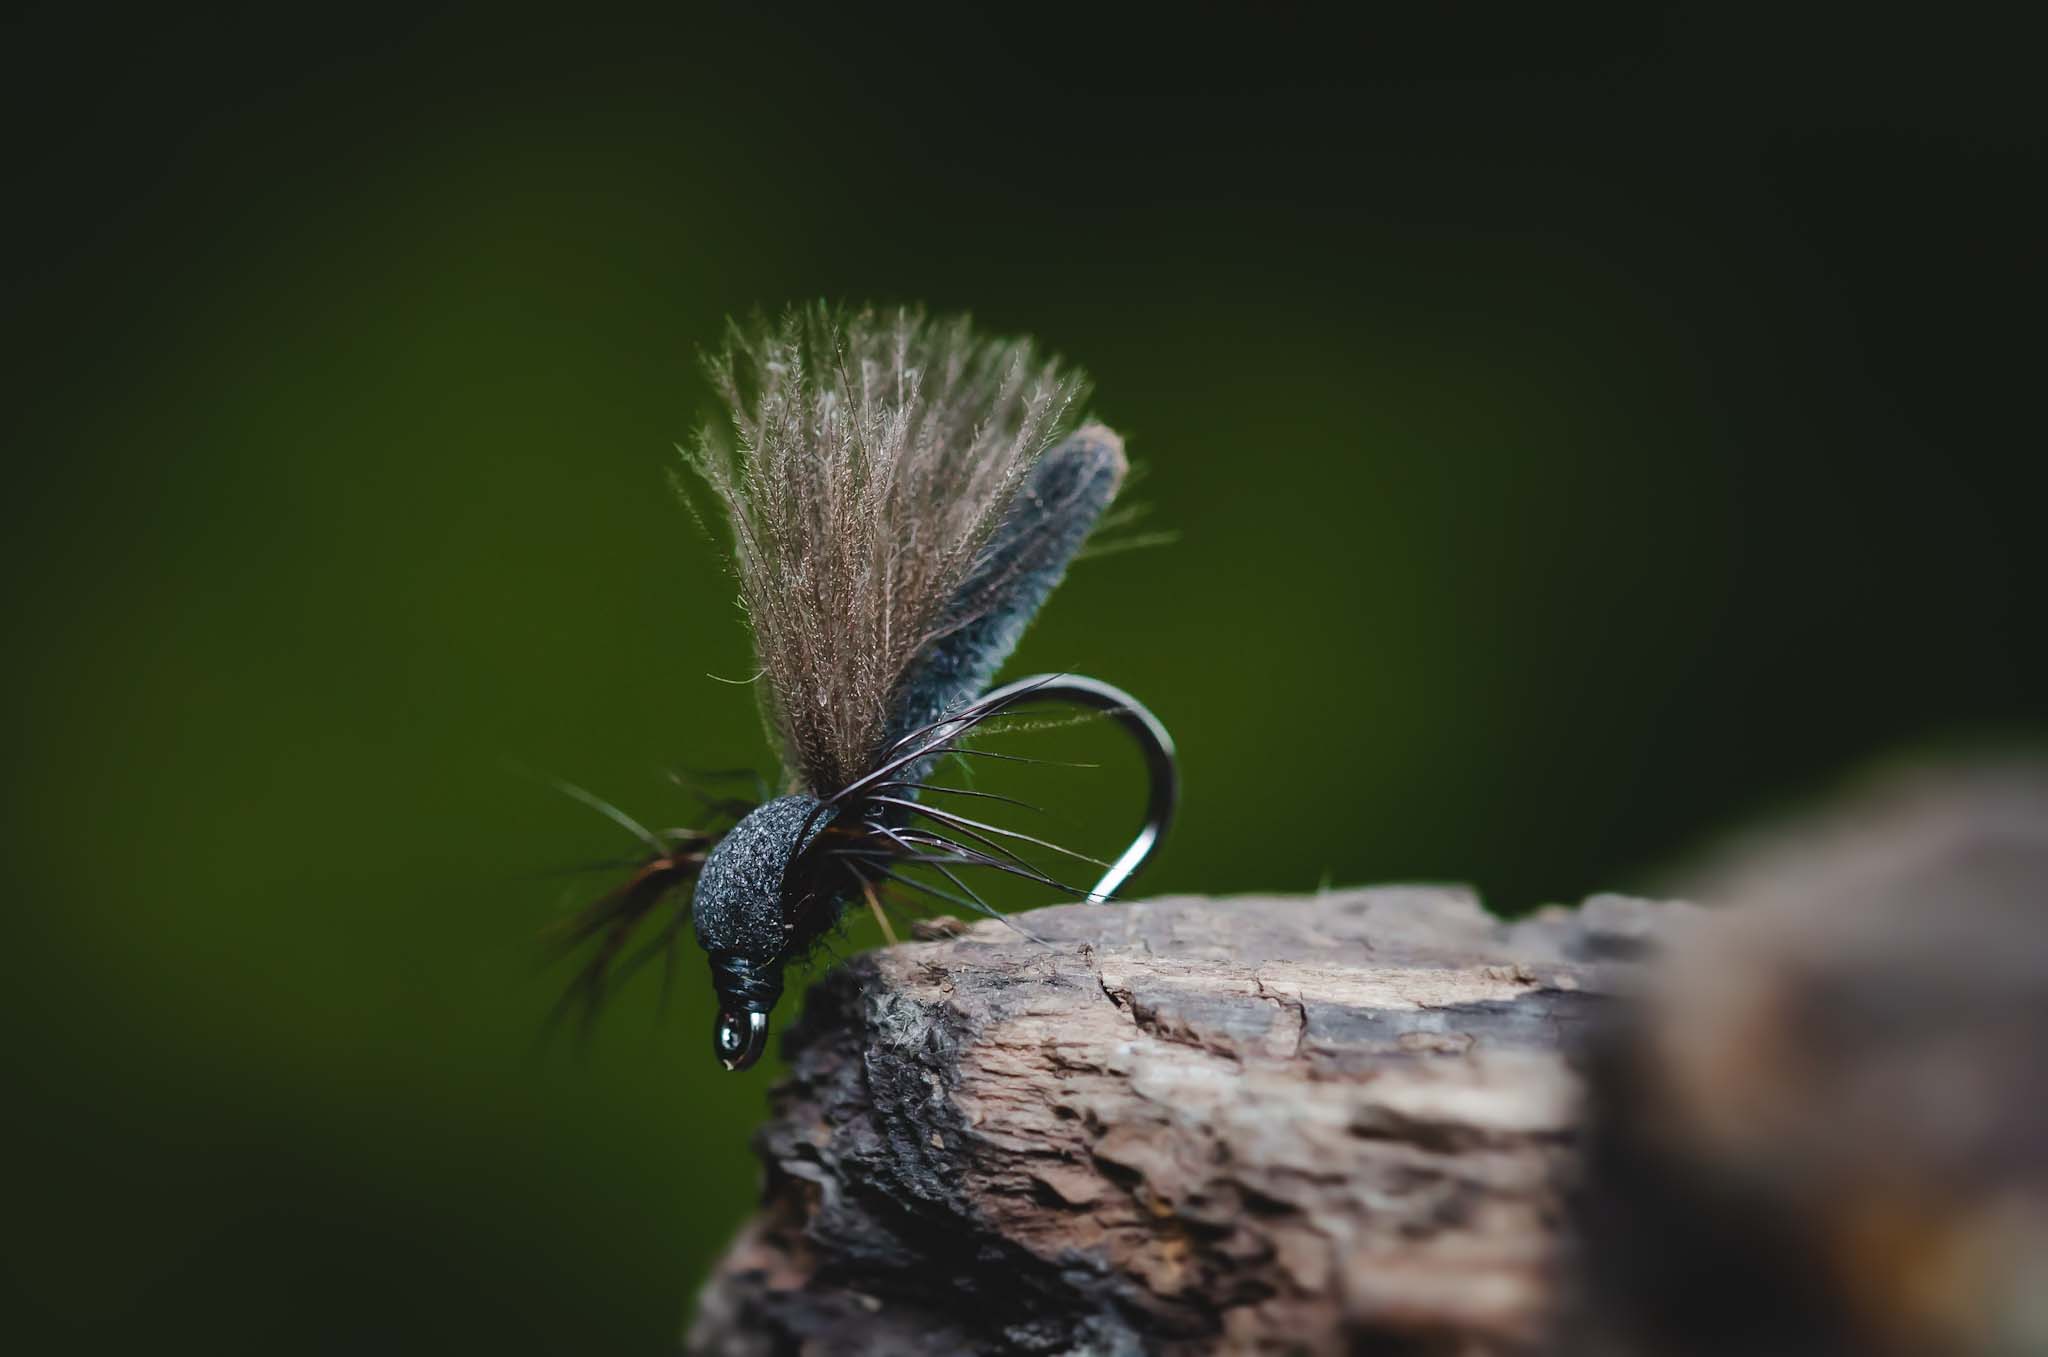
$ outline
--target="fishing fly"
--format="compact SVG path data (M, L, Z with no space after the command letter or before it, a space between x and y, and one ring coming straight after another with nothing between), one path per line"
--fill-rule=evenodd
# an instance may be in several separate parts
M707 367L730 420L707 425L683 457L729 527L740 603L753 637L760 707L784 768L781 795L709 800L713 826L652 831L578 789L569 789L635 832L649 850L626 880L571 921L569 941L593 947L570 994L590 1001L654 954L672 956L686 918L707 958L718 1006L713 1053L728 1070L747 1069L763 1055L785 968L827 936L850 904L898 887L999 916L973 885L974 872L1002 873L1100 902L1109 900L1156 849L1174 814L1178 791L1174 746L1159 720L1123 690L1073 673L1040 675L988 687L1118 492L1129 469L1119 437L1102 424L1075 421L1085 382L1025 341L979 337L965 319L813 306L732 330ZM1007 796L935 780L943 767L1021 756L983 748L971 739L1016 707L1060 703L1112 718L1142 751L1150 785L1141 832L1085 892L1066 887L1021 851L1029 846L1092 862L1052 841L997 823ZM626 950L664 906L669 918L636 952Z

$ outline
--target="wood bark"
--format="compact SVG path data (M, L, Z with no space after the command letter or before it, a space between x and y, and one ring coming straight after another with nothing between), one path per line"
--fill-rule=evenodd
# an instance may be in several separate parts
M1578 1052L1587 1029L1638 966L1648 940L1690 907L1609 897L1503 924L1462 889L1401 886L1299 897L1171 898L1113 906L1064 905L1019 916L1037 943L996 922L855 957L816 985L784 1048L791 1069L755 1142L765 1166L763 1205L706 1287L687 1344L715 1354L1343 1352L1505 1354L1538 1350L1556 1323L1570 1251L1567 1204L1582 1107Z
M1905 762L1865 777L1812 808L1727 844L1685 887L1716 908L1676 935L1643 997L1602 1043L1593 1069L1579 1218L1577 1321L1561 1350L1585 1357L2011 1357L2048 1352L2048 760L1982 756Z
M688 1341L703 1354L1166 1353L1570 1354L1574 1357L2004 1357L2048 1351L2048 781L2048 759L2000 757L1907 764L1722 846L1682 886L1711 909L1608 897L1502 924L1462 891L1433 887L1057 908L1022 916L1043 945L994 924L858 957L814 988L758 1146L766 1169L763 1204L707 1287Z

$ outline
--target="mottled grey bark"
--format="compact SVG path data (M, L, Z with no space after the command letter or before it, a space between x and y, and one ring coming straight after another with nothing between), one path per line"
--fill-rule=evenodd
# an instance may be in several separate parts
M1589 1357L2010 1357L2048 1351L2048 791L2048 760L2001 757L1905 764L1723 846L1682 882L1714 910L1607 897L1502 925L1459 890L1405 887L1300 898L1184 899L1039 911L1024 920L1053 944L1038 948L994 924L857 958L814 990L759 1147L767 1169L763 1205L706 1289L690 1343L700 1353L1542 1353Z
M996 923L856 957L814 988L786 1047L792 1069L756 1142L767 1169L763 1205L706 1287L688 1343L696 1353L1515 1353L1537 1349L1555 1318L1581 1101L1575 1054L1583 1031L1635 967L1648 936L1688 908L1607 897L1503 925L1461 889L1413 886L1296 897L1188 898L1039 910L1021 920L1050 945L1037 945Z

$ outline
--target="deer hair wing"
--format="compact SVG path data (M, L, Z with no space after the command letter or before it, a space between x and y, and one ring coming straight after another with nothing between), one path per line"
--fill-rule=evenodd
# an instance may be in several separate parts
M708 362L712 380L731 411L728 424L707 426L685 458L710 488L730 526L741 605L753 632L761 704L792 786L826 798L869 771L893 738L974 697L987 684L1115 491L1125 469L1120 443L1100 425L1083 428L1052 451L1086 390L1081 375L1040 354L1029 340L977 337L966 318L930 319L917 311L850 311L816 305L730 329L727 348Z

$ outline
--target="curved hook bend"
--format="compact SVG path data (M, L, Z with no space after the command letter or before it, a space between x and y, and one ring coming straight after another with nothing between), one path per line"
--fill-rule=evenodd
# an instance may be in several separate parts
M1171 737L1157 718L1131 695L1105 682L1081 675L1047 674L1023 678L989 691L975 706L991 714L1010 706L1033 701L1061 701L1112 715L1136 741L1144 756L1150 783L1145 822L1137 836L1085 896L1089 903L1103 903L1150 858L1169 827L1177 807L1179 791L1176 753Z

